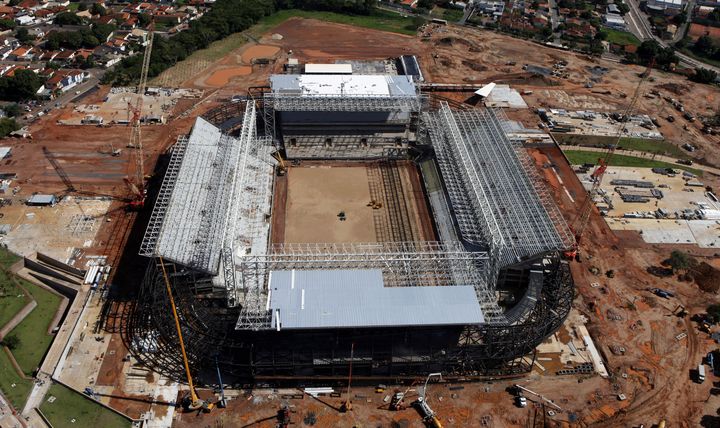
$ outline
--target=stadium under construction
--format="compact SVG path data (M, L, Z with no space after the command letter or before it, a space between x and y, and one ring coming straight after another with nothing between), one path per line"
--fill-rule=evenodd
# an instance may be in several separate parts
M213 383L216 363L227 377L260 380L325 379L346 377L351 360L355 377L402 378L438 371L456 376L495 376L530 371L536 346L560 327L570 310L574 289L569 269L559 254L573 245L572 236L522 145L508 138L508 121L499 110L477 109L422 94L413 77L401 75L298 75L273 75L267 87L251 89L245 102L230 103L197 119L190 133L176 142L140 249L150 261L126 338L137 358L160 372L179 373L182 366L174 320L166 290L166 278L171 284L191 365L197 373L208 373L205 383ZM367 224L352 226L375 233L366 240L335 238L331 230L348 226L343 209L329 214L338 221L316 225L319 231L304 242L292 238L285 225L304 214L291 197L297 193L291 181L303 170L321 174L338 166L365 168L367 188ZM323 209L323 195L314 195L311 206ZM417 177L417 186L409 186L407 177Z

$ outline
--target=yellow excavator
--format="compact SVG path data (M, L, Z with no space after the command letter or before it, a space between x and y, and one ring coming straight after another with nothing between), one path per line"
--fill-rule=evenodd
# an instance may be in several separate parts
M205 412L211 411L216 404L200 399L197 394L194 385L189 365L176 306L173 297L169 278L162 257L159 257L160 266L162 270L168 296L172 309L180 346L182 357L190 391L183 401L183 407L188 411L201 410Z

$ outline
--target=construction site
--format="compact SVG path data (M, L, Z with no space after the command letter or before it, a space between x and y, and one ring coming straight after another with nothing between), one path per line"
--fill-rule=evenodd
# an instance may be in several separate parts
M25 259L15 268L19 276L65 292L69 302L52 323L59 328L20 414L39 426L47 425L33 409L47 404L47 387L55 381L138 424L153 426L419 426L714 426L719 401L712 367L704 384L696 373L716 344L717 327L698 322L718 296L704 285L718 279L717 231L714 194L704 188L719 183L712 165L720 158L716 135L704 134L696 123L665 120L665 100L650 91L686 95L685 108L699 113L720 99L716 88L684 82L663 72L607 62L598 74L598 60L479 30L431 24L408 36L306 19L289 19L213 61L189 58L151 80L145 64L138 88L99 88L29 127L33 140L5 140L11 151L0 172L10 183L1 207L2 242ZM592 164L574 164L538 118L538 108L554 112L583 133L614 140L627 136L698 147L692 156L702 175L672 176L643 167L612 167L614 147L596 147ZM689 280L655 274L678 247L699 261L705 270Z

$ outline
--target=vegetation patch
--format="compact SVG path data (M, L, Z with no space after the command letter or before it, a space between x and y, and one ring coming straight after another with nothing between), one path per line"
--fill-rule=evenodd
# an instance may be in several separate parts
M686 170L698 176L702 176L702 171L685 166L643 158L614 154L610 162L610 166L628 167L651 168L659 167ZM599 157L603 155L598 152L571 150L565 150L564 153L572 165L580 165L585 163L596 164Z
M621 31L607 28L602 30L607 34L607 41L611 43L623 46L630 45L639 46L641 42L636 36L629 32Z
M0 390L3 394L17 410L21 410L26 402L29 393L32 387L32 380L21 378L11 363L10 359L5 349L0 349Z
M405 18L396 13L386 11L377 9L366 15L342 14L333 12L301 10L297 9L291 9L287 10L282 10L261 19L256 26L249 30L254 34L263 34L272 28L293 17L305 18L350 25L378 30L410 35L415 35L417 30L417 26L412 18Z
M692 159L687 153L679 147L667 141L650 139L624 137L619 140L618 145L618 149L631 150L649 153L655 153L679 159ZM617 140L615 137L553 133L553 137L561 144L566 145L573 145L599 147L611 147Z
M19 342L12 352L18 364L26 375L31 376L33 372L40 364L44 355L52 342L53 336L48 333L48 329L56 313L61 302L61 297L29 282L22 281L22 285L27 289L37 303L37 305L20 324L13 329L9 334L14 334L19 338Z
M55 428L99 427L106 428L123 428L131 426L130 420L105 408L92 400L60 384L52 384L49 389L41 404L40 409L45 416Z

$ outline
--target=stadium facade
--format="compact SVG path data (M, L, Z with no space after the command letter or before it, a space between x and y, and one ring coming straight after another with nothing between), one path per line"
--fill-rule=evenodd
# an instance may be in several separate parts
M460 107L422 95L411 77L391 75L273 75L267 88L254 88L246 103L224 107L196 120L193 130L176 142L140 250L150 261L127 335L136 356L159 371L177 373L180 366L176 334L165 286L165 277L171 282L192 364L197 371L214 370L216 362L227 377L286 380L345 376L352 353L353 371L359 376L392 378L411 377L435 371L462 376L490 376L526 372L532 367L535 346L558 329L570 310L574 289L567 264L559 254L572 245L572 237L524 148L507 138L507 121L500 111ZM386 240L382 242L312 243L270 243L274 185L279 167L276 151L288 162L311 159L326 162L411 160L423 177L425 194L437 239L433 241Z

